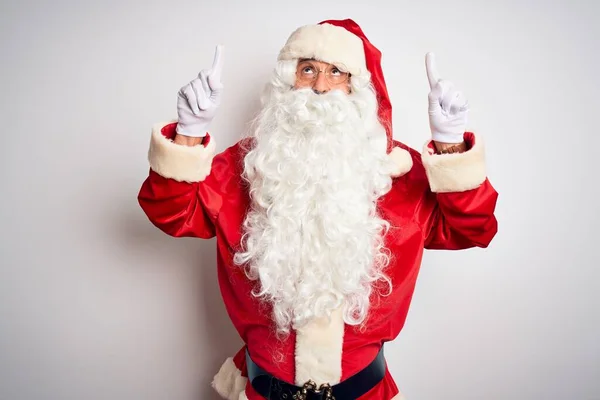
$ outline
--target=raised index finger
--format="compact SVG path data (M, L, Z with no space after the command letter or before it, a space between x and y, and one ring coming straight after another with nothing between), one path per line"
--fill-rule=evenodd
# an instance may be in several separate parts
M216 47L214 59L211 71L211 75L220 77L222 71L223 65L222 50L223 52L223 45L217 45Z
M430 52L426 54L426 69L429 83L431 90L435 86L440 79L440 76L437 70L435 63L435 57L433 53Z

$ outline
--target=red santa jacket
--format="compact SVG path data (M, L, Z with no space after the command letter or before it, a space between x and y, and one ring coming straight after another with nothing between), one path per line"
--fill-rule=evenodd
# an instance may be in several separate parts
M139 193L139 203L152 223L166 233L176 237L216 238L218 279L227 312L245 345L234 357L227 359L214 378L213 386L225 399L262 399L247 382L244 352L247 346L254 361L277 378L301 385L309 379L334 384L360 371L374 359L383 343L395 339L404 325L414 289L424 249L462 249L487 246L497 232L497 222L494 216L497 193L486 177L483 146L480 139L472 133L464 133L469 150L460 154L434 155L432 142L426 145L422 154L398 142L393 143L407 155L408 166L394 178L391 191L379 200L379 213L392 225L384 243L394 256L386 271L393 284L391 296L373 298L365 330L345 325L340 311L336 311L330 320L316 320L294 332L284 342L274 337L268 307L250 294L255 284L246 277L241 267L233 265L233 256L240 247L241 228L249 202L246 183L241 179L244 153L239 142L215 156L215 143L208 135L201 146L189 147L175 144L168 139L174 137L176 123L156 124L153 130L149 154L150 172ZM359 399L364 400L400 399L401 395L388 371L383 381Z

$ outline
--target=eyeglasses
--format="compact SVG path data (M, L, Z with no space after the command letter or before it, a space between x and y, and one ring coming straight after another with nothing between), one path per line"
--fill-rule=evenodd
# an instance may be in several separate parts
M347 82L350 74L342 71L337 67L333 65L328 66L325 70L319 69L312 63L309 61L302 61L298 63L296 74L298 80L302 83L312 83L317 80L320 73L324 73L326 80L332 85L338 85Z

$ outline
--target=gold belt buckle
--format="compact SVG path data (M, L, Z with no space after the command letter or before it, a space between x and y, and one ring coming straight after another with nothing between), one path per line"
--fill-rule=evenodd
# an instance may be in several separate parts
M293 396L293 400L306 400L308 395L309 390L315 394L319 394L324 393L324 399L329 400L336 400L332 393L331 385L327 383L321 384L317 390L317 386L315 382L310 380L303 384L302 389L297 392Z

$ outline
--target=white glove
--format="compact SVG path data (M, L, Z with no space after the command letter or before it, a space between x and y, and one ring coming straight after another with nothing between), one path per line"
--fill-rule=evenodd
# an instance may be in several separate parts
M178 123L176 129L177 134L192 137L204 137L208 126L214 117L221 100L223 88L221 81L221 76L223 64L221 55L223 46L219 45L216 48L214 60L211 70L202 70L198 75L198 77L180 89L178 93L177 105L178 115Z
M426 58L426 69L431 91L428 96L429 102L429 117L432 139L435 141L446 143L462 143L467 121L468 103L463 94L459 91L454 89L454 85L448 81L440 79L439 75L435 66L435 59L433 53L427 53Z

